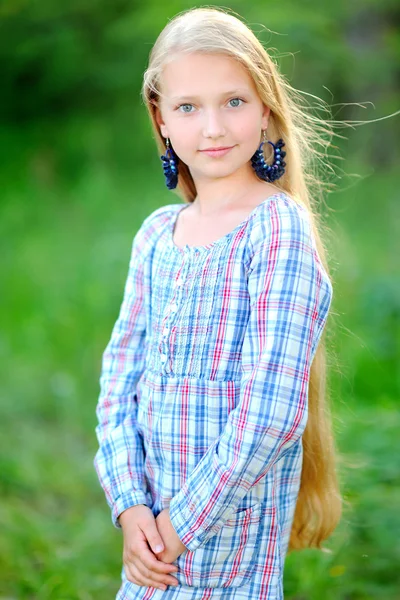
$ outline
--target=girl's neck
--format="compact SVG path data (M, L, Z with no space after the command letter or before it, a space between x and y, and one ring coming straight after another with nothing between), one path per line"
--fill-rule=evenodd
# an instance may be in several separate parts
M207 195L205 196L197 195L192 203L191 212L199 217L210 217L243 208L250 208L255 206L270 195L275 194L281 191L279 188L272 184L265 182L253 180L241 193L235 192L219 194L217 193L213 196Z

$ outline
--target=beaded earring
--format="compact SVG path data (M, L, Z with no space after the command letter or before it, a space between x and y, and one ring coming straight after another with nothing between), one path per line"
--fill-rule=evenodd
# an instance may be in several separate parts
M258 177L263 180L268 182L272 182L284 175L286 163L282 159L286 156L286 152L281 150L281 149L285 144L282 139L279 139L276 144L266 139L266 133L264 129L263 134L263 140L258 149L254 154L251 159L252 166ZM262 146L266 141L274 147L274 157L273 162L270 166L265 162Z
M178 172L179 174L178 165L178 157L170 146L170 142L168 136L166 139L166 151L165 155L162 155L161 158L163 165L163 169L168 189L173 189L177 186L178 180Z

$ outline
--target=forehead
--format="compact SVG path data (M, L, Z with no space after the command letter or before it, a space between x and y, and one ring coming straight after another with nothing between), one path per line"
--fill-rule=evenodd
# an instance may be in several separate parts
M177 55L165 65L162 72L161 85L163 93L170 99L185 97L204 97L210 94L210 97L231 91L241 91L242 93L255 91L255 86L252 78L245 67L236 60L231 57L215 54L192 53Z

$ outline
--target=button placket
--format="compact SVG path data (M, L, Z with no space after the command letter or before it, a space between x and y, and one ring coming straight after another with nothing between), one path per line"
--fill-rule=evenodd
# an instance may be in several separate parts
M163 322L162 339L159 348L161 353L160 356L160 360L166 371L170 371L170 364L166 362L172 357L169 354L169 347L168 338L171 331L173 320L178 311L179 306L179 302L183 295L183 286L186 280L184 274L187 269L188 265L184 263L181 273L175 283L175 288L173 297L166 311Z

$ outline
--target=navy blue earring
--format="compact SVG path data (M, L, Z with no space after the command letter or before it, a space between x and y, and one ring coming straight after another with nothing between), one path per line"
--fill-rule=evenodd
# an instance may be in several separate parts
M178 157L170 146L169 138L167 136L166 141L166 151L165 155L162 155L161 158L163 165L163 169L168 189L173 189L177 186L178 180L178 172L179 174L178 165Z
M285 144L281 138L275 144L270 141L266 140L266 133L264 129L263 134L263 140L258 149L254 154L251 159L252 166L258 177L263 180L268 182L272 182L284 175L286 163L282 159L286 156L286 152L281 150L281 149ZM265 162L262 146L266 141L274 147L274 157L273 162L270 166Z

